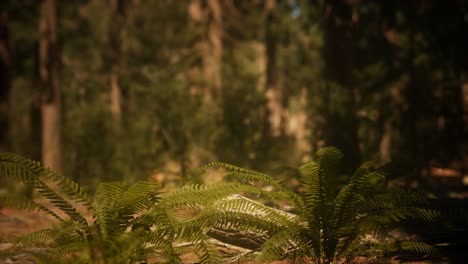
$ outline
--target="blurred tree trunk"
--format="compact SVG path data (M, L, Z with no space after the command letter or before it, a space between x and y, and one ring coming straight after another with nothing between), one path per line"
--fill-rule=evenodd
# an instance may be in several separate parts
M110 27L109 34L110 46L112 50L112 67L110 77L110 110L118 125L120 122L122 109L122 89L120 84L120 80L122 73L124 70L124 51L126 43L125 30L126 10L127 0L109 0L110 7L112 11L113 23Z
M357 93L353 73L354 69L353 46L353 24L355 23L351 4L344 1L330 1L327 6L326 11L326 18L324 32L324 49L326 78L329 83L327 93L329 93L328 100L332 100L332 94L330 89L333 89L333 95L345 98L346 105L337 105L332 102L327 103L339 108L347 108L328 110L327 122L325 130L326 144L336 146L344 152L345 157L343 166L347 172L352 172L360 162L360 153L358 131L357 106ZM332 87L335 83L339 87Z
M202 65L201 70L206 88L202 90L203 98L206 103L219 102L222 97L222 66L223 44L223 15L222 2L219 0L192 0L188 5L188 12L191 19L198 26L206 27L207 29L206 35L204 35L201 42L197 44L199 51L200 49L202 60ZM191 69L195 72L198 72L198 69Z
M294 136L296 141L295 145L300 155L301 159L307 158L311 151L311 147L309 143L310 131L307 126L308 118L307 110L308 106L308 100L309 96L307 87L303 87L300 91L298 98L298 103L296 113L288 116L289 129Z
M220 0L207 0L204 2L201 0L192 0L188 6L188 12L192 20L197 23L205 24L207 27L207 34L204 39L200 44L200 48L202 56L202 69L204 81L206 82L206 89L202 90L204 102L209 103L216 102L219 104L222 97L222 65L223 43L223 13Z
M39 31L40 35L39 44L39 71L41 83L44 88L41 97L42 131L42 161L48 166L56 170L60 171L61 167L61 91L59 79L59 58L57 40L57 8L55 0L45 0L41 2L40 11Z
M190 88L192 94L196 94L202 97L204 107L209 111L213 111L213 107L217 109L222 107L223 92L222 89L222 60L224 48L224 11L222 6L223 0L191 0L187 6L188 14L190 18L190 23L195 29L204 28L206 30L195 45L195 49L201 54L201 64L190 67L188 74L190 79L199 81L202 80L199 84L193 84ZM180 139L182 143L179 152L182 175L185 175L189 166L190 154L189 144L192 136L190 131L184 131L183 135Z
M11 102L10 91L11 87L10 70L11 61L10 56L10 52L8 42L7 11L0 11L0 151L5 151L9 149L10 124L11 120L10 116Z
M462 157L463 163L462 174L464 178L463 181L464 181L468 180L468 142L467 138L468 134L468 72L466 72L463 77L461 90L461 96L463 116L463 123L464 125L463 132L465 136L465 141L464 139L461 148L462 146Z
M283 103L283 93L279 81L279 73L277 69L277 45L274 32L275 24L275 16L276 0L267 0L264 5L265 25L265 57L266 63L265 74L266 96L268 113L272 136L277 137L283 135L285 131L285 119Z

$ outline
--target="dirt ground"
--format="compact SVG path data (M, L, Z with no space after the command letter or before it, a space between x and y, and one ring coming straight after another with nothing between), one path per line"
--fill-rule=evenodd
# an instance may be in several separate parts
M45 228L46 228L57 222L53 217L41 212L32 212L25 210L20 210L8 208L2 208L0 218L0 238L19 236ZM24 255L15 256L14 258L2 259L1 256L1 252L10 247L11 243L3 243L0 239L0 264L8 264L33 263ZM404 261L404 263L451 263L445 256L440 258L422 261ZM183 256L184 262L187 263L196 263L195 257L190 253ZM294 263L293 261L275 261L271 264L279 264ZM389 259L387 263L402 263L402 261L395 259ZM370 263L365 259L358 259L356 263ZM237 264L253 264L253 261L242 261ZM149 263L157 263L157 261L151 262Z

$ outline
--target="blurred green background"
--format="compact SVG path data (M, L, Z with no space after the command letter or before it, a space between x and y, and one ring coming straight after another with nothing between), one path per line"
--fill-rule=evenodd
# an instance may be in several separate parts
M465 197L467 184L468 62L468 1L405 1L195 0L66 0L7 0L0 3L0 101L0 150L14 152L43 162L81 183L91 185L104 180L156 180L164 184L206 179L190 179L190 170L211 161L221 161L273 173L286 180L294 176L291 169L308 160L319 147L332 145L340 148L345 154L344 171L351 172L364 160L378 158L392 161L388 169L393 184L416 188L422 187L448 196Z

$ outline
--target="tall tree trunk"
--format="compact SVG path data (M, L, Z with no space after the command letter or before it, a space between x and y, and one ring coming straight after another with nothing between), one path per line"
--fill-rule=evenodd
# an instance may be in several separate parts
M308 118L307 112L308 102L308 91L306 87L302 87L300 93L298 97L297 108L296 112L288 115L288 134L294 136L296 148L299 153L300 157L305 163L305 159L311 152L311 147L309 143L310 136L310 132L307 126Z
M110 7L112 11L113 21L113 25L110 26L109 37L110 42L109 45L112 50L112 71L110 74L110 109L115 121L119 124L120 122L122 109L122 91L120 83L121 74L123 70L123 51L126 40L125 35L126 4L126 0L109 0Z
M199 26L206 27L207 31L201 42L197 44L202 56L202 62L201 71L206 84L204 89L201 92L205 103L217 103L219 104L222 97L222 65L223 43L223 12L220 0L192 0L188 5L188 13L192 21ZM198 87L194 87L194 92L198 93ZM195 72L200 71L197 69L191 69Z
M7 15L6 11L0 11L0 151L5 151L9 149L8 142L10 122L10 111L11 107L10 92L11 85L10 78L10 55L8 41Z
M335 146L341 149L345 153L344 167L347 172L352 172L360 162L360 153L358 131L357 106L357 97L353 75L354 66L353 49L353 32L352 27L355 21L353 15L352 6L344 1L336 1L329 1L326 11L326 18L324 32L324 50L326 73L326 77L330 82L328 89L332 89L337 96L342 96L346 97L347 105L342 107L347 107L347 111L329 111L327 119L326 138L326 144ZM337 87L332 87L334 83Z
M198 24L207 26L207 34L202 42L198 44L202 57L202 73L206 86L201 92L203 96L204 102L208 104L217 102L219 105L222 95L222 65L223 43L223 14L220 0L205 0L207 1L197 0L192 0L188 6L188 12L192 21ZM193 87L195 92L198 87ZM207 8L204 5L204 1L206 4ZM194 69L195 72L199 70Z
M59 58L57 42L57 8L55 0L43 0L40 7L41 15L40 13L39 31L40 35L39 46L39 70L41 83L44 88L41 99L42 129L42 161L47 165L56 170L61 171L61 92L59 78Z
M468 72L466 72L464 77L462 81L461 94L461 103L462 105L464 130L463 132L465 136L465 140L463 140L462 147L462 158L463 164L462 171L463 179L462 179L464 183L468 182L468 142L467 138L468 134Z
M279 82L277 67L277 45L274 33L274 28L275 16L274 12L276 4L276 0L267 0L264 7L265 23L265 50L266 66L265 70L266 78L265 82L266 88L266 93L267 107L272 136L277 137L283 135L285 128L285 120L283 105L283 94Z
M223 46L223 17L221 4L221 0L206 0L207 2L209 18L208 19L208 25L207 40L204 46L203 54L204 76L210 88L206 99L209 101L214 101L219 103L222 97L222 74L221 74Z

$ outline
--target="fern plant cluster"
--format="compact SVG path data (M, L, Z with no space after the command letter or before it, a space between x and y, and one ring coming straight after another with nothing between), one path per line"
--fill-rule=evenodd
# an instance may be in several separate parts
M98 186L94 195L88 196L79 185L36 162L8 153L0 154L0 174L34 187L40 194L52 203L52 209L24 197L8 194L0 197L0 202L3 206L42 211L54 217L59 221L58 225L14 239L13 251L34 247L39 249L38 257L49 260L82 263L134 263L155 262L182 263L182 253L189 251L194 253L201 263L219 263L253 257L258 263L285 258L300 258L316 263L330 263L346 261L360 255L397 251L413 251L425 253L435 253L435 249L429 245L421 242L401 241L389 241L382 239L387 231L403 220L413 218L435 221L438 212L427 208L427 199L421 194L385 189L383 183L385 176L375 162L366 162L351 176L347 184L337 191L332 181L339 176L339 164L343 155L338 149L330 147L318 150L314 160L298 168L303 188L303 193L296 193L274 177L258 172L218 162L211 163L196 170L196 174L204 174L211 168L223 170L225 178L234 181L210 185L188 185L166 192L161 192L157 184L149 182L138 182L131 185L114 182L102 183ZM225 256L218 249L216 241L247 248L238 255ZM81 204L89 212L80 212L75 204ZM283 211L279 204L289 204L289 212ZM230 232L236 233L238 238L229 237ZM251 239L256 243L245 243ZM92 219L86 218L91 213Z

